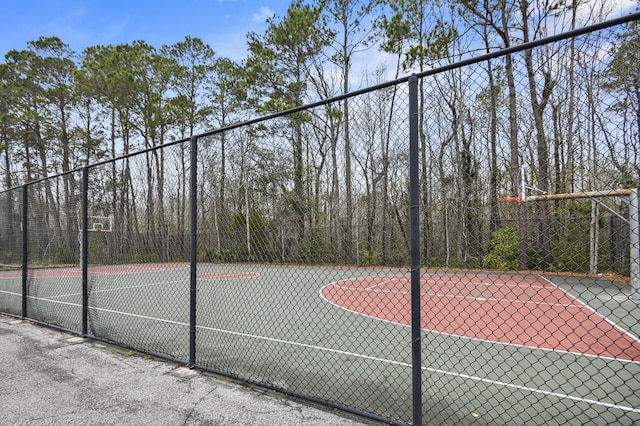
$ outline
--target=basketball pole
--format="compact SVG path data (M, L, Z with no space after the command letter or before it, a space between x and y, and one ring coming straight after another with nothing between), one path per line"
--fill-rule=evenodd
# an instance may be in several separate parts
M630 282L632 290L630 296L632 300L640 300L640 212L639 214L640 203L638 197L638 188L632 189L621 189L598 191L570 193L530 195L525 197L524 190L521 197L521 202L539 201L564 200L586 198L598 201L597 198L617 196L626 196L629 206L629 241L630 245L629 249L630 263ZM504 201L513 201L508 198L503 198Z
M638 189L634 188L629 195L629 211L630 245L630 275L632 289L631 298L633 300L640 300L640 243L639 214Z

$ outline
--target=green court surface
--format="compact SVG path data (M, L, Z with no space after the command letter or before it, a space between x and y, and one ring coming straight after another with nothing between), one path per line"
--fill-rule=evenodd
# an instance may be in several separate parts
M270 386L405 422L411 422L411 328L403 323L401 308L395 318L368 313L372 303L389 304L405 293L404 287L383 287L378 283L404 280L407 270L351 268L333 268L246 264L198 264L196 300L196 364ZM423 417L436 424L531 424L640 423L640 364L635 358L628 359L518 344L439 330L422 320ZM189 360L190 272L187 264L89 266L89 334L141 350L184 360ZM29 278L28 317L74 330L81 330L82 278L77 267L37 270ZM545 276L550 283L635 341L640 333L640 307L625 294L630 291L626 284L575 277ZM21 277L19 271L0 272L0 310L18 315L21 304ZM328 300L326 292L329 285L366 279L373 284L352 295L349 304ZM448 305L422 310L423 318L438 314L456 312L465 296L459 286L448 288ZM423 308L434 299L428 272L423 273ZM490 297L474 295L476 303ZM497 311L487 311L486 315L499 316Z

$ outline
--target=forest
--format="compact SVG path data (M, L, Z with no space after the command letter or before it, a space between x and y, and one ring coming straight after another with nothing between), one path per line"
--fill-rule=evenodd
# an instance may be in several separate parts
M198 255L201 260L324 263L371 265L407 265L409 257L408 101L406 84L385 84L412 74L419 74L419 121L422 254L425 266L594 272L611 270L628 275L628 206L623 197L527 203L511 201L525 194L552 194L637 188L640 177L640 26L633 20L459 67L457 63L609 21L616 16L610 2L602 0L293 0L285 15L269 18L265 33L247 33L248 56L240 63L220 56L194 34L172 45L152 46L142 40L120 45L96 45L77 53L55 35L28 42L26 49L6 52L0 66L0 247L0 263L17 262L21 187L28 184L34 260L72 264L77 261L82 167L89 166L89 215L113 220L111 232L92 233L89 248L95 262L183 261L189 254L189 138L207 133L198 139ZM272 119L244 125L247 121L274 114Z

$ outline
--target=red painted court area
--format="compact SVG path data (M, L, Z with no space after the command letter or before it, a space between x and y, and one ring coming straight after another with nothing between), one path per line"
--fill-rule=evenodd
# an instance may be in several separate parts
M105 266L94 266L92 265L88 267L88 274L91 276L105 276L112 275L133 274L184 269L189 266L185 264L175 263L166 263L164 264L132 264ZM29 276L32 278L61 278L82 277L82 269L78 267L63 267L61 268L39 268L29 269ZM11 271L0 271L0 279L13 279L20 278L23 273L19 270L13 270Z
M534 276L514 276L503 274L426 274L421 277L421 327L426 330L487 341L633 361L640 361L640 341L546 279ZM410 325L411 313L410 276L373 276L340 281L329 284L322 289L322 296L330 302L351 311L398 324Z
M87 273L91 276L107 276L127 274L142 274L152 272L186 269L189 265L177 263L173 264L165 263L167 264L149 264L127 265L99 266L90 266ZM33 269L28 272L32 278L63 278L82 277L82 269L75 267L73 268L53 268ZM204 273L196 275L198 279L209 280L225 280L249 278L254 278L259 275L255 273ZM20 279L22 272L18 270L0 272L0 279Z
M152 272L186 269L189 265L177 263L173 264L166 263L164 264L149 264L127 265L99 266L90 266L87 273L91 276L104 276L128 274L142 274ZM75 267L73 268L53 268L33 269L28 272L32 278L61 278L82 277L82 269ZM256 273L204 273L196 275L198 279L209 280L227 280L249 278L254 278L259 275ZM18 270L11 271L0 271L0 279L19 279L23 273Z

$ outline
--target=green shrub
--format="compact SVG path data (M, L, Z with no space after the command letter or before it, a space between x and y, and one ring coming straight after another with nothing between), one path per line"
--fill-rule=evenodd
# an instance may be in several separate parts
M309 231L301 241L297 253L296 260L304 263L311 264L330 263L333 259L334 250L325 232L322 228L314 228Z
M88 244L87 250L90 261L94 262L101 261L103 257L104 251L104 246L102 242L91 239Z
M55 250L54 259L54 263L59 264L71 264L77 262L78 255L76 253L75 255L68 249L59 245Z
M366 249L362 251L361 258L361 264L365 266L374 266L382 264L382 254L374 250L368 250Z
M514 228L502 228L493 233L491 241L492 248L483 258L486 265L492 269L503 270L515 270L519 269L519 263L518 259L519 249L519 238Z

